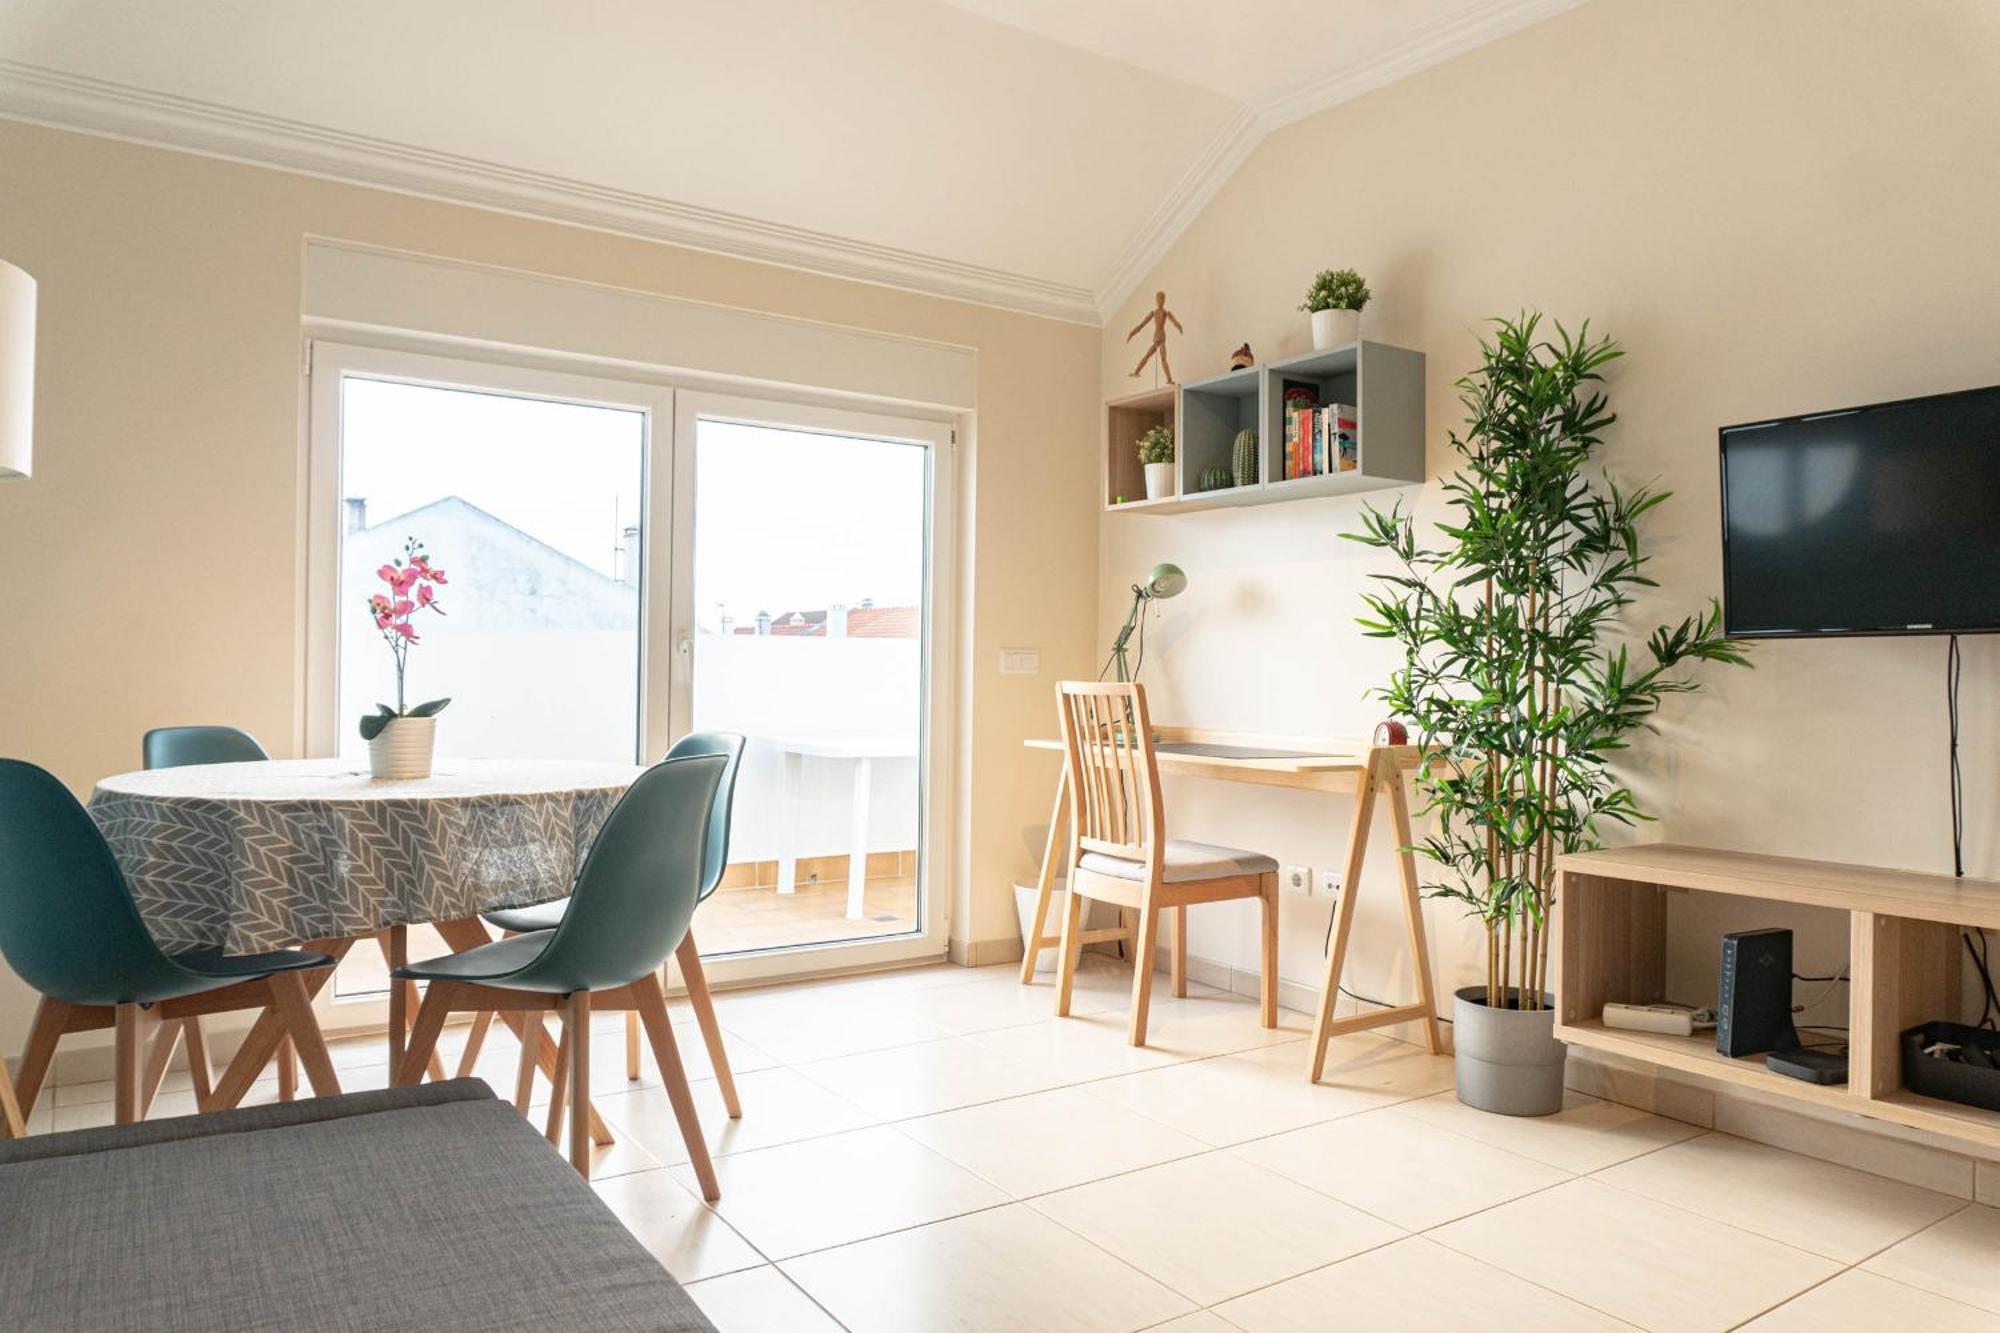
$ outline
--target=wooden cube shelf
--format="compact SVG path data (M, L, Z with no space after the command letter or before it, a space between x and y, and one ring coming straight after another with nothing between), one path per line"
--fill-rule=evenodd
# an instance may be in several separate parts
M1965 1150L2000 1160L2000 1113L1921 1096L1902 1087L1899 1035L1926 1020L1955 1017L1960 1001L1961 927L2000 928L2000 882L1666 845L1590 852L1561 859L1555 909L1557 1037L1570 1044L1754 1090L1765 1095L1891 1122L1953 1140ZM1840 911L1849 915L1849 1083L1820 1087L1767 1070L1761 1056L1733 1058L1717 1052L1712 1032L1681 1037L1606 1028L1600 1018L1605 1002L1657 1003L1665 997L1666 895L1679 889Z

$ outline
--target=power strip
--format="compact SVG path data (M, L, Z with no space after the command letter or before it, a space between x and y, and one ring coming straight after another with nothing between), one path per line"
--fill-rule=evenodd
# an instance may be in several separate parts
M1613 1002L1605 1005L1602 1012L1602 1022L1607 1027L1679 1036L1691 1036L1697 1028L1712 1027L1715 1020L1712 1011L1668 1004L1640 1005Z

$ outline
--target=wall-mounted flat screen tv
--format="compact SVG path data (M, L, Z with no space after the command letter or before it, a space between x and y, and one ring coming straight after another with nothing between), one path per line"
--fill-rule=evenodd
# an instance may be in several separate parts
M2000 386L1728 427L1720 431L1724 545L1724 616L1727 633L1738 638L2000 632Z

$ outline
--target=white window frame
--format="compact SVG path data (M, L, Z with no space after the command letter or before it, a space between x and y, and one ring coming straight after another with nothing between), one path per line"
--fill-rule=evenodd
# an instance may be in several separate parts
M704 417L921 445L929 451L928 589L923 649L925 694L920 778L923 838L917 931L878 940L838 941L705 960L711 981L723 985L945 958L955 869L954 775L956 767L957 530L956 430L945 412L862 411L825 402L827 395L777 390L769 397L715 392L705 377L615 378L548 367L552 357L485 359L411 349L411 339L397 337L389 347L309 337L300 506L304 538L300 586L296 751L306 756L331 757L338 746L339 593L341 527L341 385L350 376L480 390L642 411L646 414L642 568L639 763L657 757L689 727L692 711L693 550L695 429ZM340 1000L337 1021L331 985L316 1002L331 1029L386 1023L388 1006L381 996Z

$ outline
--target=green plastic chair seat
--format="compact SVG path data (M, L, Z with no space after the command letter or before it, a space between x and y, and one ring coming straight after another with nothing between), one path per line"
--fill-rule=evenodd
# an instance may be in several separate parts
M722 754L667 758L641 774L618 802L591 845L558 928L488 944L462 954L403 966L392 974L400 980L468 981L557 996L626 986L659 968L686 937L704 876L703 856L711 814L729 760Z
M697 901L703 901L715 891L726 869L733 807L733 792L746 740L740 733L700 732L687 734L669 748L664 758L671 759L700 755L721 755L728 761L708 824L703 854L702 882ZM493 928L515 934L558 928L569 903L567 898L523 908L501 909L481 914L484 921Z
M333 965L335 960L328 956L307 951L291 950L241 955L228 955L215 947L169 954L172 961L192 972L219 979L225 984L289 971L306 970Z
M493 927L517 935L554 929L560 925L568 906L569 899L565 898L524 908L496 910L482 914L485 921Z

